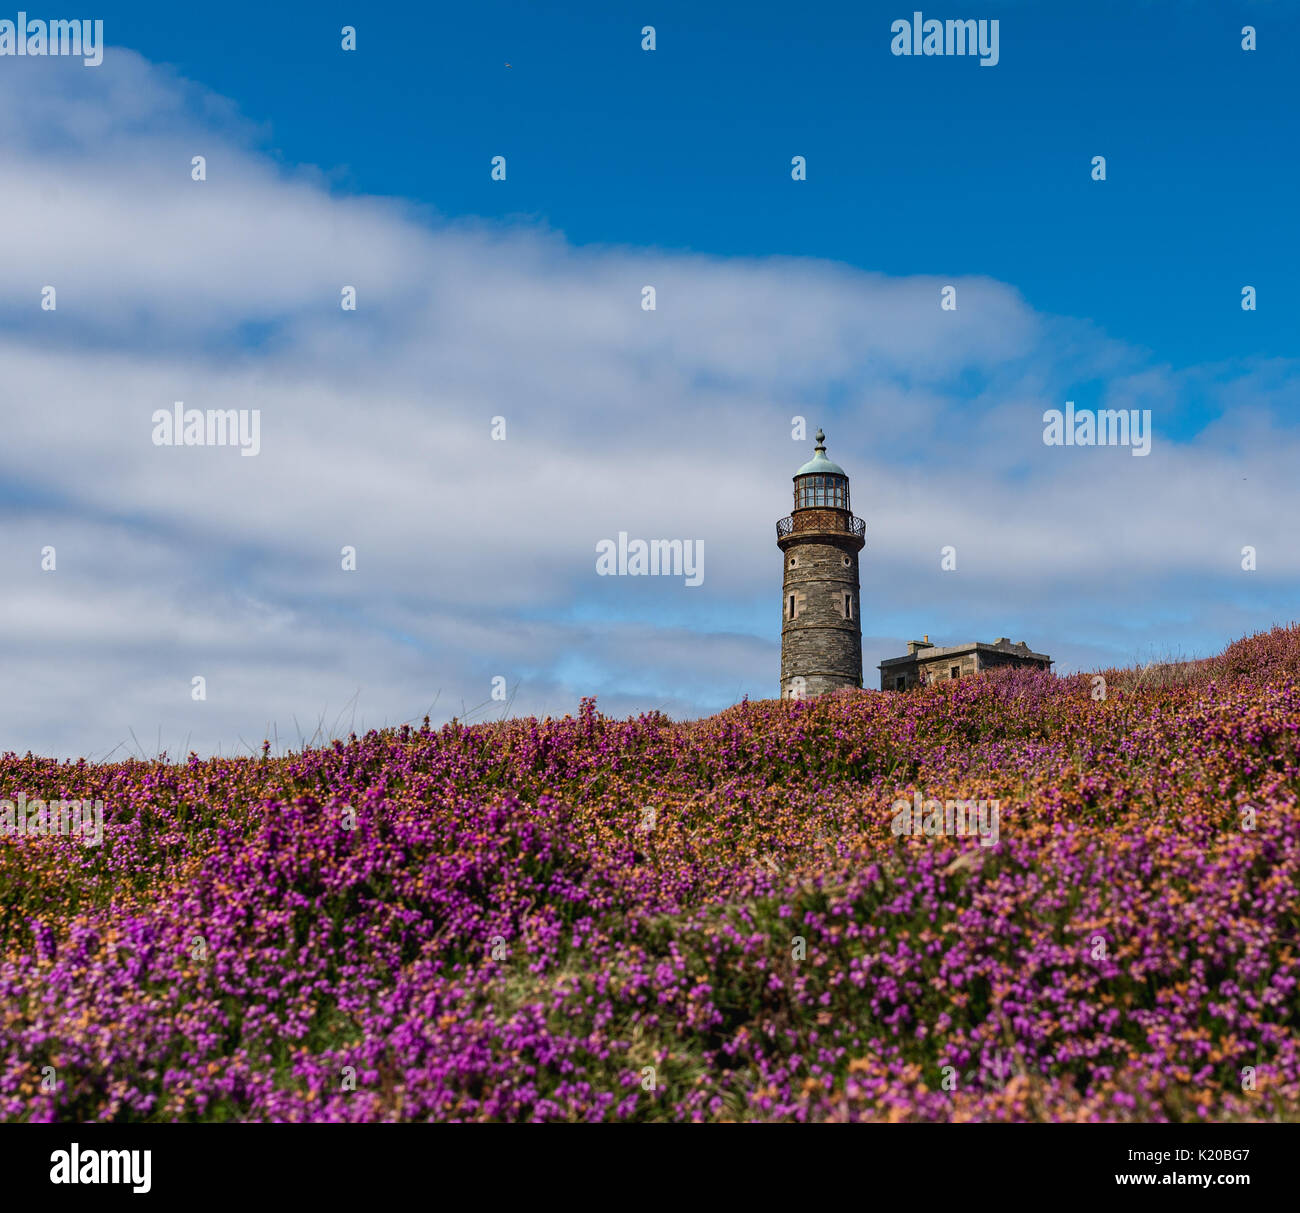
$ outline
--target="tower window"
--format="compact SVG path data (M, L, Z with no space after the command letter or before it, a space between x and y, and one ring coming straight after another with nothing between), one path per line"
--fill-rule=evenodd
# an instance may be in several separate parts
M789 596L788 603L788 616L790 619L794 619L796 614L796 602L795 597L793 594Z
M851 593L844 593L844 616L846 620L853 620L853 599Z
M797 479L795 491L795 508L824 507L849 509L848 479L840 475L818 474L808 474Z

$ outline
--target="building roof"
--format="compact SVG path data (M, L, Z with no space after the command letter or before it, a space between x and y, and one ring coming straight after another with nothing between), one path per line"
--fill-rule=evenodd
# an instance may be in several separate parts
M817 442L814 457L806 463L794 474L794 478L812 474L828 474L844 476L848 475L841 467L826 458L825 436L820 427L815 436Z
M949 646L922 645L914 653L882 661L877 669L912 663L941 659L970 653L978 650L1009 655L1046 662L1051 665L1053 660L1047 655L1031 651L1023 641L1012 644L1007 638L1000 638L993 643L973 642Z

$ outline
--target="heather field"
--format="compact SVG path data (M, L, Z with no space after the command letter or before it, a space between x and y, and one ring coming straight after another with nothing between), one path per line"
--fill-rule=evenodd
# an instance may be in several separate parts
M62 837L0 837L0 1115L9 1120L1300 1120L1300 806L1300 628L1245 639L1210 661L1107 674L1104 699L1091 677L1012 672L902 694L846 693L808 703L748 702L700 722L604 719L589 702L577 717L374 733L288 756L79 765L8 754L0 762L0 796L104 800L103 844ZM920 797L998 800L999 838L894 835L892 804Z

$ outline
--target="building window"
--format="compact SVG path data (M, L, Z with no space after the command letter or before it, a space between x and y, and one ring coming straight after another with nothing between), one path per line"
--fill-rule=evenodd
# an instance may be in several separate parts
M896 681L895 689L901 691L906 689L906 676L897 676Z
M810 474L799 478L795 490L795 508L823 507L849 509L848 481L846 477L837 475L814 475Z
M950 670L950 677L953 679L960 679L960 665L953 665Z

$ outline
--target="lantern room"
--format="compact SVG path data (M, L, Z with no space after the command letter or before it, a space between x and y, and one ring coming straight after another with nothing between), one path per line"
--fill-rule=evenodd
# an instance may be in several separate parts
M794 474L794 510L810 508L833 508L846 511L850 510L849 486L847 474L841 468L826 457L825 436L820 428L816 434L815 456Z

